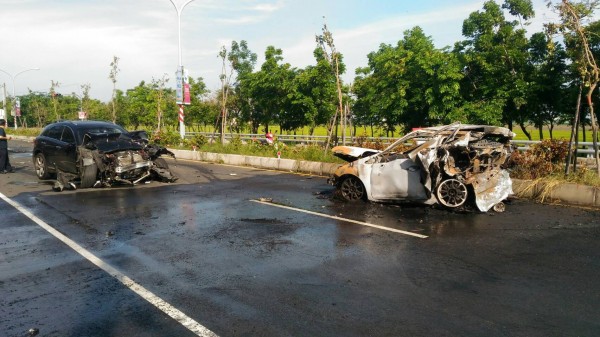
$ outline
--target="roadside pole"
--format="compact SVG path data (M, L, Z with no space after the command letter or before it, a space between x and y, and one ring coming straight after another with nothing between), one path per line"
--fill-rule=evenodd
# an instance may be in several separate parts
M3 89L2 91L3 97L2 104L2 109L0 109L0 119L6 119L6 113L5 115L6 109L6 85L4 82L2 85Z
M195 0L188 0L180 7L177 6L173 0L170 0L177 13L178 23L178 67L176 73L176 102L179 108L178 115L180 133L181 139L185 139L185 126L184 121L185 117L184 110L184 105L188 105L192 102L190 100L189 83L187 80L187 75L182 64L181 41L181 14L186 5Z

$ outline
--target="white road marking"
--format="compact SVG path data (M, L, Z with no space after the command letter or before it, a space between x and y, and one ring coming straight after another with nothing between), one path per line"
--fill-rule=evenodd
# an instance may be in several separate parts
M255 200L250 199L250 201L262 204L281 208L300 212L317 216L338 220L357 224L383 230L416 237L423 239L428 238L428 236L406 231L396 229L373 224L369 223L341 217L320 213L293 207L278 204L267 201Z
M85 258L106 272L147 301L191 331L195 333L197 336L218 337L215 333L197 322L182 312L134 281L130 278L69 238L33 214L26 208L11 199L0 193L0 198L8 203L48 232Z

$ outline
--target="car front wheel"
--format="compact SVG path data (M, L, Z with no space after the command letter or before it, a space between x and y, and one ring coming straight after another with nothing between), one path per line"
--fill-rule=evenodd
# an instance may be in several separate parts
M348 201L355 201L359 200L364 199L366 195L364 186L358 178L352 176L345 179L340 183L339 188L340 193L343 198Z
M154 164L159 168L164 169L169 169L169 168L168 164L164 158L158 158L154 160Z
M81 186L82 188L86 188L93 187L97 181L98 169L97 165L94 162L93 164L85 166L83 166L80 179L81 179Z
M47 162L45 156L41 153L37 153L34 158L34 166L37 177L42 180L50 178L50 174L48 170L48 167Z

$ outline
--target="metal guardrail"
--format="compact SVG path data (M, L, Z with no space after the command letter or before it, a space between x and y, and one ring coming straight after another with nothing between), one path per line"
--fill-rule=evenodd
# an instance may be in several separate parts
M309 145L313 144L324 145L327 140L327 136L293 135L278 134L280 135L276 135L277 140L287 144L302 144ZM225 139L229 140L235 137L239 137L243 141L260 141L265 139L265 134L249 134L225 133ZM212 142L220 140L220 133L200 132L186 132L186 138L191 138L198 134L203 135ZM593 142L579 142L578 153L589 155L594 154ZM539 141L517 140L512 140L512 144L516 144L519 150L527 150L531 145L539 143L541 142ZM390 144L399 137L360 137L369 142L381 142ZM354 140L358 137L346 137L347 144L355 144ZM338 137L338 142L341 142L341 137Z
M579 154L583 154L590 155L594 154L593 142L579 142L577 151ZM531 145L536 144L541 142L539 141L517 140L512 140L512 143L517 145L518 150L527 150Z
M327 136L294 135L293 135L275 135L277 140L286 143L313 144L324 144L327 140ZM235 137L239 137L243 141L256 141L265 139L265 134L237 134L225 133L225 139L229 140ZM219 133L201 132L186 132L186 138L191 138L198 134L204 135L208 139L213 141L217 141L221 137Z

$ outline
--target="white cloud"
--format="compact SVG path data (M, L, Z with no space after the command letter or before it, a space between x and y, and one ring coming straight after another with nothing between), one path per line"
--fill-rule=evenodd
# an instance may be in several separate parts
M260 12L272 13L277 11L281 9L284 5L284 2L280 1L279 1L275 3L260 3L250 7L251 10L254 10Z

